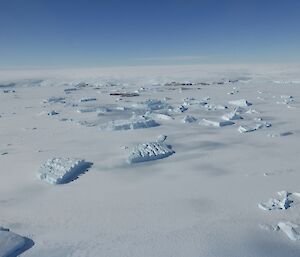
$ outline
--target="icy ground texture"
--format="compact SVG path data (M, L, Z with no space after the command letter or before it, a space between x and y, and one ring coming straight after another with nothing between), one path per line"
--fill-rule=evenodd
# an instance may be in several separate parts
M127 161L129 163L134 163L150 161L156 160L160 159L165 158L175 153L171 148L171 147L160 140L158 141L160 142L152 142L140 144L135 147L134 148L131 153Z
M25 246L25 242L26 244L25 238L8 230L0 227L0 257L5 257L16 256L12 254L14 254Z
M53 159L48 159L40 168L38 174L38 178L51 184L62 184L67 183L75 179L80 174L85 172L87 170L86 169L91 165L83 160L71 158L51 158Z

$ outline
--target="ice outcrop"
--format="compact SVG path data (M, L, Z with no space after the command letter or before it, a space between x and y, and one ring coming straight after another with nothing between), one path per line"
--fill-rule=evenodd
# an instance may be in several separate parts
M282 221L278 223L278 227L287 235L289 239L295 241L300 239L300 226L297 224L287 221Z
M215 121L204 119L203 119L198 123L201 125L206 126L217 127L221 127L229 125L233 125L235 123L231 121Z
M128 164L143 162L156 160L160 159L165 158L175 153L170 146L164 143L165 139L163 141L158 139L156 142L152 142L141 144L135 146L126 162L130 163Z
M140 117L132 117L131 119L127 120L118 120L110 121L107 123L101 126L100 125L100 130L129 130L154 127L161 125L155 121L156 120L146 118L142 116L138 116Z
M288 209L291 205L293 202L290 198L290 196L293 194L286 192L288 191L282 191L278 192L278 194L280 197L280 199L270 198L267 202L258 204L258 207L263 210L269 210L267 211L274 210L279 210Z
M229 101L229 104L241 107L247 107L253 104L244 99L238 99L240 100L235 100Z
M8 230L10 229L5 229L1 227L0 228L0 256L3 257L15 256L15 254L23 248L24 248L26 243L26 239L23 237L10 231Z
M48 160L43 164L42 164L37 174L38 178L51 184L62 184L67 183L77 178L81 174L85 172L92 164L81 159L71 158L53 158Z

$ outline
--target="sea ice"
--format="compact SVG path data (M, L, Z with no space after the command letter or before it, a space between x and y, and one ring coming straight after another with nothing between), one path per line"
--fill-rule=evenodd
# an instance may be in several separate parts
M5 228L0 227L0 257L4 257L15 256L16 252L20 250L24 247L25 247L26 242L25 238L19 235L9 231L8 229L3 229Z
M132 151L127 161L129 164L134 163L150 161L165 158L175 153L170 146L169 146L163 142L159 141L155 142L151 142L137 145Z
M67 183L77 178L77 176L86 171L91 165L91 163L89 163L81 159L69 158L51 158L53 159L48 159L40 168L37 174L38 178L51 184L62 184Z
M247 107L253 104L244 99L238 99L240 100L235 100L229 101L229 104L241 107Z

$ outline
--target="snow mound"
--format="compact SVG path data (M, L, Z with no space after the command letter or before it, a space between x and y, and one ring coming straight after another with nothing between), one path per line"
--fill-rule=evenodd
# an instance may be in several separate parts
M171 147L164 143L164 141L159 140L156 142L151 142L137 145L132 151L127 161L129 164L141 162L151 161L160 159L165 158L175 153L171 148Z
M238 99L240 100L235 100L229 101L229 104L234 105L240 107L247 107L253 104L244 99Z
M0 256L2 257L6 257L13 256L18 253L16 252L18 251L25 247L26 242L25 238L19 235L9 231L8 229L3 229L5 228L0 227Z
M111 131L124 130L129 130L145 128L149 128L159 126L160 124L155 121L156 120L146 118L141 116L142 117L135 117L128 120L118 120L110 121L107 123L101 126L100 125L100 130L107 130Z
M204 119L202 119L199 123L200 125L214 127L221 127L229 125L233 125L235 123L231 121L215 121Z
M41 166L37 175L39 179L47 182L51 184L62 184L67 183L74 180L75 179L81 174L85 172L92 164L84 161L85 160L73 158L51 158L53 159L49 159Z
M278 227L287 235L289 239L295 241L300 239L300 229L299 225L288 221L284 222L280 222L278 223Z

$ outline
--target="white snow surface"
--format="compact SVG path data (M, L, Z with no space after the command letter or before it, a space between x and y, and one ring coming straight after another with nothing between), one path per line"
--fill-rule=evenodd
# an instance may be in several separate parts
M80 70L0 71L0 88L14 90L16 93L0 93L0 162L1 168L0 191L0 225L34 241L34 245L22 253L21 257L93 257L97 256L114 257L235 257L298 257L300 252L300 240L290 240L288 236L298 239L300 205L295 195L291 198L294 202L287 209L263 211L256 204L267 201L271 197L282 198L273 194L279 191L298 192L300 177L299 147L300 137L300 65L290 65L210 65L159 67L141 67L86 69ZM57 186L36 179L36 173L45 161L55 157L78 157L93 163L88 172L71 182ZM166 158L134 164L125 163L133 148L139 144L155 141L158 135L167 135L167 143L177 152ZM149 115L150 119L158 119L160 126L116 131L100 130L100 126L114 120L130 120L133 112L142 117L148 111L157 115ZM235 110L235 106L227 103L239 99L246 99L253 105L239 108L237 114L243 116L242 120L234 120L234 125L217 128L198 125L199 120L222 121L222 116ZM249 133L238 133L239 126L251 127L264 122L272 123L271 127L264 126ZM112 92L137 92L139 96L123 98L109 95ZM103 107L106 112L78 112L77 110ZM195 117L198 121L187 125L181 121L188 115ZM172 111L187 102L187 109L184 113ZM155 108L147 103L148 98L161 101ZM203 102L211 106L227 106L227 109L204 107ZM289 131L293 132L287 136L269 137ZM60 115L48 116L50 110L55 110ZM85 102L79 100L88 97L97 100ZM79 122L92 126L78 126ZM289 104L276 104L285 100ZM187 81L192 84L180 85Z

